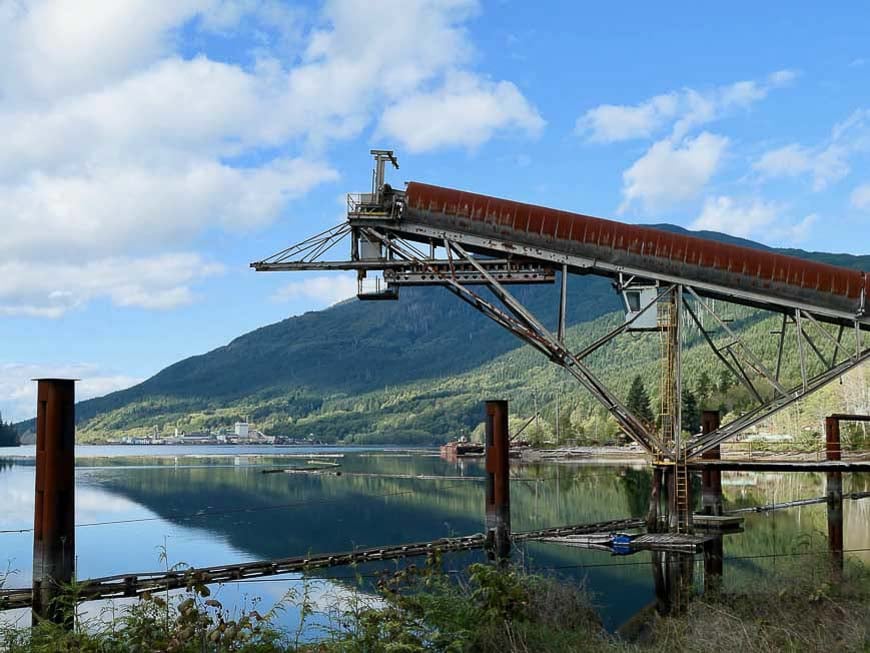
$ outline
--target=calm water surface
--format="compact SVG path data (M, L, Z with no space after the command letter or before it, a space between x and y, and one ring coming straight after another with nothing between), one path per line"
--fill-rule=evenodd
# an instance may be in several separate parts
M433 452L355 448L241 447L79 446L76 473L77 572L79 578L162 569L160 551L165 550L169 562L201 566L426 540L483 531L483 471L481 462L448 463ZM512 468L512 528L520 530L644 515L651 474L643 467L545 464ZM614 629L655 599L648 553L623 557L538 542L525 547L521 559L528 566L582 582L596 595L605 624ZM825 505L816 505L769 514L749 514L744 532L726 537L725 584L756 583L800 554L811 555L826 549ZM823 474L724 473L726 509L824 495ZM0 531L33 528L34 447L0 450ZM266 608L303 584L300 574L262 581L230 583L215 590L226 606L242 606L258 596ZM870 500L844 502L846 558L870 563ZM12 573L6 586L27 586L31 577L32 532L0 532L0 564L7 563ZM340 568L308 576L308 588L323 609L350 598L355 583L352 570ZM344 454L335 459L344 475L263 474L264 469L304 467L319 454ZM844 476L845 492L870 490L870 474ZM290 602L279 617L282 626L296 629L299 614ZM445 564L458 568L480 553L451 556ZM452 478L428 480L399 478L409 473ZM353 476L353 472L378 476Z

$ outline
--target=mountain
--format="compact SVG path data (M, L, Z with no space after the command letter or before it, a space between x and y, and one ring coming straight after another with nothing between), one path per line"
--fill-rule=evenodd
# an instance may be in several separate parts
M505 355L512 356L520 343L515 337L442 288L402 288L398 302L364 302L351 299L321 311L310 312L252 331L213 351L177 362L137 386L77 404L79 436L90 438L149 432L155 428L214 428L247 417L272 433L338 438L351 435L373 436L379 428L390 439L443 439L442 429L473 428L477 419L471 396L451 407L451 384L474 378L479 390L482 371ZM608 280L593 276L570 277L567 321L577 342L588 342L593 332L617 318L601 318L621 308ZM515 288L511 291L550 326L555 326L558 302L558 284ZM838 255L787 250L791 254L814 260L824 260L859 269L870 269L870 256ZM544 358L530 351L529 365L512 372L520 385L536 364L549 365ZM762 244L704 231L701 236L766 249ZM395 413L401 396L417 396L423 387L425 396ZM684 233L684 229L668 225L658 227ZM19 430L33 428L32 421Z

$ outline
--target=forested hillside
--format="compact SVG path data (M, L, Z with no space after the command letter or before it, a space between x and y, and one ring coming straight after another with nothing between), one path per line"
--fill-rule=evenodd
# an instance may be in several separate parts
M246 416L265 432L296 437L312 435L327 440L434 442L475 430L480 420L480 400L490 397L510 398L516 415L544 415L536 425L538 437L612 437L614 426L574 381L514 337L441 288L403 289L398 302L364 302L349 300L325 310L292 317L241 336L222 348L178 362L137 386L78 404L79 438L92 439L181 428L191 430L228 425ZM569 337L579 348L618 322L619 302L608 281L594 276L571 276L568 307ZM625 397L635 375L641 375L655 405L659 348L657 335L625 336L591 360L609 384ZM698 401L722 403L726 409L741 405L745 391L721 375L712 355L696 337L690 344L699 360L688 372L689 382L701 385ZM556 320L558 285L516 287L513 292L552 327ZM770 352L775 344L768 332L777 327L756 313L736 308L753 329L750 338ZM792 254L860 269L870 269L870 257L788 251ZM702 233L706 237L763 247L719 234ZM786 373L795 374L794 361L787 362Z

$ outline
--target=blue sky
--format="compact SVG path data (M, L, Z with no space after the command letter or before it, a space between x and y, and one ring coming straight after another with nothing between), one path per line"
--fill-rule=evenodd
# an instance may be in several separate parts
M635 222L666 222L733 233L776 245L867 254L870 242L870 53L865 33L870 11L859 2L833 9L814 3L595 3L441 0L289 2L274 0L0 0L0 40L8 54L0 64L0 211L4 255L0 263L0 408L8 418L32 415L34 375L80 376L80 398L104 393L139 381L180 358L212 349L253 328L332 303L352 293L353 280L345 275L257 275L247 265L341 219L344 193L368 187L370 147L392 147L403 165L392 181L420 180Z

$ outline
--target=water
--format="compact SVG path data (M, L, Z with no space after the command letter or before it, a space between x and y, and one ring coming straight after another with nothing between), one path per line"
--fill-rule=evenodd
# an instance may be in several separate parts
M162 569L167 564L212 565L427 540L483 531L483 467L477 460L450 463L425 450L275 447L133 447L79 446L76 473L77 572L79 578ZM518 531L644 515L651 475L645 467L553 464L513 467L512 506L513 529ZM594 593L606 625L614 629L655 599L648 553L626 557L535 542L525 548L520 559L527 566L583 583ZM752 583L783 567L794 555L811 556L826 549L826 506L814 505L776 513L748 515L743 533L728 536L725 542L725 584ZM724 473L726 509L824 495L824 474ZM0 530L11 531L33 527L34 447L0 450L0 501L5 508L0 518ZM304 579L299 575L232 583L215 590L225 606L242 607L258 596L267 608L291 591L301 591ZM357 571L339 568L307 575L307 588L322 609L351 598L356 573L366 574L376 569L366 565ZM870 563L870 500L844 503L846 558ZM31 575L32 533L0 532L0 565L7 562L12 573L6 586L28 586ZM337 461L344 475L262 474L264 469L302 466L319 455L345 454ZM845 475L845 492L870 490L870 475ZM295 629L300 619L291 601L277 619L284 628ZM458 568L481 553L449 556L446 565ZM408 473L466 478L425 480L399 478Z

